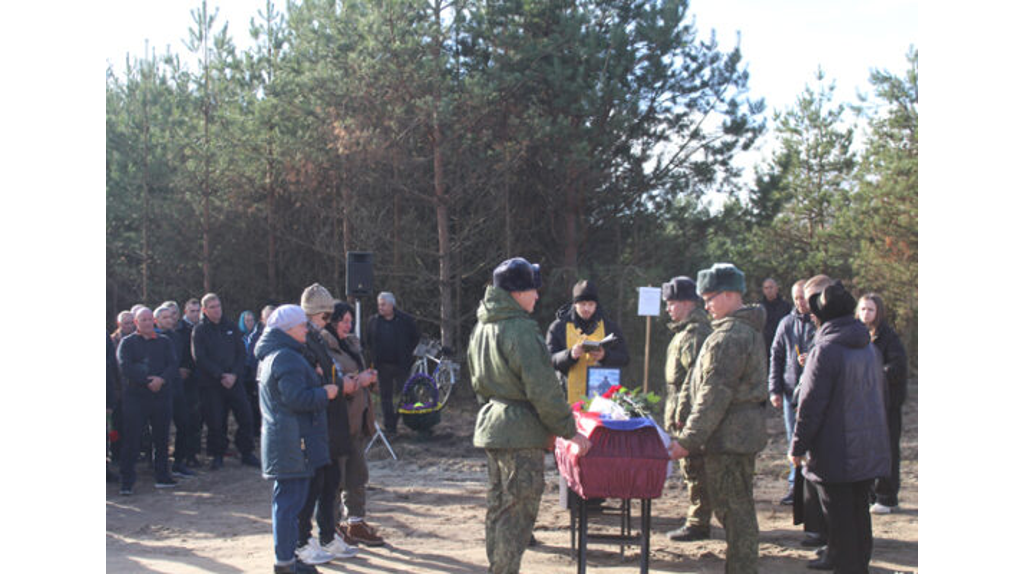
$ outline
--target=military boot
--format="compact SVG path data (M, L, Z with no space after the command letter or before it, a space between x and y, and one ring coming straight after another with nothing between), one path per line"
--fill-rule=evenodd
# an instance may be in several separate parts
M675 541L693 541L710 539L710 527L701 527L685 525L684 526L666 533L669 539Z

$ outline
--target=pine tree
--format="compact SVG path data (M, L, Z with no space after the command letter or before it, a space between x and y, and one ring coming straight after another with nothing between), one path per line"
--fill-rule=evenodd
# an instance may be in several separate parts
M902 77L888 71L873 70L869 78L876 92L873 110L868 108L868 101L862 109L870 118L866 149L858 169L859 192L855 194L850 226L859 242L860 250L853 264L859 289L879 292L885 299L893 325L900 331L911 355L916 357L917 340L918 254L918 50L912 46L907 54L908 68Z

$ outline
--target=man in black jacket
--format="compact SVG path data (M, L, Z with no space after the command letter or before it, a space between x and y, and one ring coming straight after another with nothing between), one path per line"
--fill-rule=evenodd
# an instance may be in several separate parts
M168 488L177 485L170 474L168 459L168 440L172 403L171 381L176 377L177 357L170 339L156 333L152 310L142 306L134 315L136 330L122 339L117 351L117 359L122 378L122 402L124 442L120 457L121 495L132 495L136 477L135 468L136 457L140 450L141 435L146 424L151 425L155 455L154 464L157 488Z
M176 308L165 303L155 311L156 324L158 333L167 337L172 341L179 367L175 369L173 380L169 381L173 397L172 418L175 428L174 464L172 466L172 474L177 477L183 477L194 476L194 472L188 469L185 463L188 453L188 449L185 445L187 440L187 430L190 425L189 418L190 414L186 402L180 365L180 356L187 351L188 343L183 332L174 329L177 319Z
M175 330L178 344L177 349L180 361L179 372L181 378L185 407L188 412L185 429L176 433L175 442L175 462L177 466L179 454L186 466L194 468L200 466L197 457L200 450L201 438L202 414L197 372L191 348L192 332L200 317L200 301L192 297L184 304L184 312Z
M572 404L586 398L587 368L591 366L624 367L629 363L629 354L624 337L618 326L606 316L599 303L597 289L590 281L582 280L575 285L572 292L573 298L571 303L563 305L556 313L556 318L548 328L546 342L552 357L552 363L565 385L568 403ZM583 347L583 340L599 341L611 334L617 339L609 345L587 352Z
M259 468L259 460L253 455L252 422L252 412L241 381L245 365L245 349L239 330L229 321L222 321L223 311L219 297L213 293L207 293L201 300L202 318L192 331L192 354L195 362L204 418L208 427L207 440L207 451L213 458L209 469L216 470L223 466L223 459L227 446L227 430L226 407L233 412L237 425L235 444L243 464Z
M874 479L888 475L890 462L881 357L873 345L867 327L853 317L856 302L840 283L820 274L808 281L805 290L814 320L818 327L814 348L808 356L798 392L796 420L789 456L794 465L803 467L803 475L818 494L825 519L827 553L809 564L809 568L847 573L867 574L873 545L869 497Z
M389 292L381 292L377 297L378 313L369 320L363 342L369 353L372 365L377 370L382 409L386 429L390 434L397 431L398 418L394 405L394 393L400 392L409 374L414 361L413 353L419 342L420 335L414 319L408 314L397 308L394 295Z
M792 305L783 299L779 294L779 288L777 283L773 278L769 277L764 280L762 284L762 289L763 297L759 304L766 310L766 321L763 330L763 335L765 342L766 353L770 356L771 346L779 323L792 309Z

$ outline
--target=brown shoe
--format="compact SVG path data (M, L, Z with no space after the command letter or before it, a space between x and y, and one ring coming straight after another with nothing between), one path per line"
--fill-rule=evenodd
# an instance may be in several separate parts
M373 547L379 546L383 546L385 543L384 539L376 533L375 529L365 522L359 522L354 524L350 523L346 525L346 529L347 537L358 543Z
M339 522L336 526L336 532L343 540L347 545L352 546L357 546L356 541L349 536L348 531L348 522Z

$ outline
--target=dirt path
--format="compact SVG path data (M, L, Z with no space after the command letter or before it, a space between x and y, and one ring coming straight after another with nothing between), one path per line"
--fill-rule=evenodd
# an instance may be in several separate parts
M392 443L400 459L394 462L379 443L371 453L368 505L369 520L379 527L389 544L380 548L362 548L357 558L319 566L321 572L450 573L486 573L483 526L486 492L486 463L482 452L470 445L476 404L468 402L448 406L432 440L422 440L404 427ZM176 489L157 491L152 485L152 473L141 465L134 496L120 497L116 483L107 485L107 573L271 572L273 560L270 513L271 483L260 478L259 473L229 457L224 469L181 481ZM759 570L762 574L802 572L813 553L799 546L803 531L791 524L791 508L774 504L785 492L784 430L780 413L772 413L768 421L770 445L758 458L755 491L761 535ZM904 419L901 509L894 515L873 517L875 542L871 571L880 573L917 572L918 556L917 385L912 382ZM662 533L678 526L687 502L677 473L669 479L663 496L653 502L651 572L721 573L724 569L724 532L715 524L710 542L671 543ZM547 458L548 482L535 532L541 545L526 552L521 570L525 573L575 573L569 549L569 513L558 507L557 473L551 456ZM590 545L587 572L638 573L638 549L626 547L624 560L619 557L618 546ZM634 502L634 523L639 524L639 504Z

